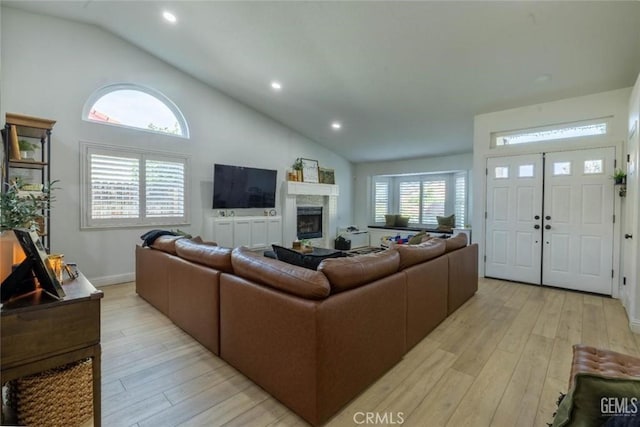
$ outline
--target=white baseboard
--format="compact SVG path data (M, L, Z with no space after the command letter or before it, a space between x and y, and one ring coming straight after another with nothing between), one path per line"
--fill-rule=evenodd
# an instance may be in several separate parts
M629 325L632 332L640 334L640 319L633 319L633 317L630 321Z
M124 283L135 281L135 273L126 273L117 275L107 276L88 278L88 279L95 287L99 287Z

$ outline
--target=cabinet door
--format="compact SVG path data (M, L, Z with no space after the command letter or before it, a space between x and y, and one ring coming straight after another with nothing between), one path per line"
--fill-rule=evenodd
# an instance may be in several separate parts
M282 222L281 218L269 218L267 225L267 237L268 245L272 245L274 244L278 245L282 245Z
M233 225L232 221L228 219L220 220L216 219L214 222L214 239L220 247L221 246L230 248L234 247Z
M241 219L235 218L233 225L233 246L236 247L243 246L251 248L251 220L247 219Z
M251 221L251 249L259 249L267 247L267 222L266 218L262 219L255 219Z

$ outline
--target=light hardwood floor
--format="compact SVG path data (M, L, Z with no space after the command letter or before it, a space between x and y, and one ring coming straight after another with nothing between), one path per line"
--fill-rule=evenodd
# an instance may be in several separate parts
M640 356L640 337L629 330L624 310L618 300L560 290L486 279L481 279L478 293L407 354L402 361L360 395L328 422L327 426L355 426L364 419L362 412L374 412L407 426L544 426L551 421L559 391L566 392L572 353L571 345L580 342L633 355ZM130 283L105 287L102 305L102 395L103 426L119 426L280 426L307 425L304 421L219 358L213 355L135 294L134 285Z

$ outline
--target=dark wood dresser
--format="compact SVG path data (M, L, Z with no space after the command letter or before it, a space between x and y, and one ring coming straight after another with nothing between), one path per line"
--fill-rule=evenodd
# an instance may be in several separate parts
M81 273L78 278L62 284L66 295L62 300L55 300L40 289L21 296L2 305L0 310L1 320L1 348L0 380L3 385L8 381L54 368L77 361L92 358L93 388L93 404L94 426L101 426L101 384L100 303L103 293L95 288Z

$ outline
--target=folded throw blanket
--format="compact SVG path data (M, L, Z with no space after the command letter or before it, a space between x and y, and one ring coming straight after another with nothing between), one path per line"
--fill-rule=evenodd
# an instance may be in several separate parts
M159 237L165 235L169 235L176 236L180 234L172 231L165 230L155 229L144 234L140 237L143 241L143 246L149 246Z

